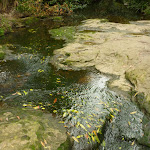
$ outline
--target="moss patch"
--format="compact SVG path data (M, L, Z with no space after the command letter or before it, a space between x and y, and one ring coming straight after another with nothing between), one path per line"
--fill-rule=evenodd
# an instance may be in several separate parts
M4 59L5 55L4 50L3 52L3 48L4 47L0 46L0 60Z
M63 27L56 29L49 30L49 32L52 36L52 37L56 39L65 40L66 42L70 42L74 40L75 31L76 31L75 27L71 26L66 26L68 27Z
M134 69L136 70L132 70L125 73L125 75L126 79L130 81L133 85L137 86L137 85L139 82L142 83L145 81L146 76L146 72L144 70L140 69Z

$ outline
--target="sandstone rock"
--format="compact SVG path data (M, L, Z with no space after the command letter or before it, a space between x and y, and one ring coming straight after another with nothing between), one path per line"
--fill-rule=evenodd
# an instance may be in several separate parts
M64 48L60 49L54 51L54 56L52 59L52 64L59 68L66 69L84 69L87 67L93 66L101 72L118 76L118 79L111 82L111 88L116 87L124 91L130 91L131 88L141 93L143 92L145 94L146 100L144 100L144 106L146 110L150 113L150 108L147 104L150 102L148 96L146 96L150 94L150 44L150 21L136 21L129 24L125 24L115 23L103 21L99 19L91 19L83 21L83 24L77 27L77 31L74 36L75 40L72 42L67 44ZM71 55L66 56L66 53L68 53ZM56 57L61 56L62 57Z
M9 108L9 110L7 109L1 109L0 116L0 149L7 150L16 150L25 149L29 150L34 149L46 149L57 150L61 144L65 142L67 138L64 127L60 124L58 122L59 120L54 118L49 114L45 114L41 112L36 110L28 109L24 110L17 108L14 110Z

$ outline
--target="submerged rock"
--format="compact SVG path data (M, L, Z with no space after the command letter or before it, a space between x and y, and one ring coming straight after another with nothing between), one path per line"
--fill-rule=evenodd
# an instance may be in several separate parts
M46 149L57 150L57 149L60 145L66 141L67 137L65 132L66 132L62 125L58 123L59 121L58 119L54 118L48 114L44 114L43 112L31 109L27 109L23 110L24 109L16 108L15 110L8 108L10 109L2 109L0 113L0 149L6 150L10 150L31 149L31 150L36 149Z
M150 43L149 45L150 37L150 21L140 21L132 22L129 24L124 24L108 22L104 21L100 19L90 19L82 22L84 23L76 28L78 29L74 37L74 42L68 43L64 48L60 49L54 51L54 55L51 61L56 67L61 68L66 70L69 69L77 69L75 70L83 69L88 67L93 66L99 71L107 74L111 74L117 76L117 79L110 82L110 87L120 89L120 90L129 92L132 88L138 92L134 97L143 92L147 100L142 99L143 103L144 103L143 107L150 113L150 108L149 106L150 100L148 95L150 94L150 62L149 64L150 56ZM129 80L132 84L127 81Z
M75 27L73 26L70 26L66 27L61 27L57 29L53 29L49 30L49 32L52 36L52 37L60 40L64 40L68 42L69 42L73 41L75 32Z

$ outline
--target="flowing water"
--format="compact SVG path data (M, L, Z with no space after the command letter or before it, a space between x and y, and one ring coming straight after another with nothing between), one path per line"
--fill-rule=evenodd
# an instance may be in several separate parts
M67 70L69 71L62 70L58 70L49 63L54 50L63 47L66 41L53 39L48 32L49 29L56 28L66 25L75 25L77 21L70 21L73 23L62 21L55 21L51 19L43 19L25 28L19 29L8 35L0 38L0 44L5 46L7 54L5 59L0 62L0 94L2 102L2 107L7 105L8 108L17 108L15 107L24 108L32 107L35 109L43 110L43 113L50 112L54 117L58 115L63 119L67 134L74 139L71 149L78 150L98 149L115 150L119 149L128 150L138 149L145 150L149 148L140 143L141 139L144 134L143 125L142 121L145 115L139 110L135 104L111 91L107 87L107 82L110 78L100 74L98 71L91 68L79 71Z

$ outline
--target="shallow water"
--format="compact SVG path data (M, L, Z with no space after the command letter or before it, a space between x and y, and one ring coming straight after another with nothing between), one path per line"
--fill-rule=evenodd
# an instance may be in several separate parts
M122 148L125 149L146 148L140 145L138 141L144 133L143 129L143 125L141 121L143 119L144 115L137 107L128 100L107 89L107 82L109 78L100 74L100 73L95 70L90 68L86 70L76 71L70 70L66 71L62 70L58 70L49 63L54 50L62 47L65 41L53 39L48 32L48 29L60 27L65 25L73 25L70 22L66 24L65 21L59 22L49 19L45 19L25 28L20 29L0 39L0 44L4 44L7 45L6 49L9 49L9 55L4 59L6 60L0 62L0 92L1 100L9 107L15 108L15 107L40 109L41 110L50 112L55 116L60 115L64 122L67 132L74 140L72 149L76 150L100 149L114 150ZM124 138L125 140L121 142L120 138ZM115 145L113 145L112 139L115 141ZM135 144L132 144L135 138ZM114 132L114 125L116 130Z

